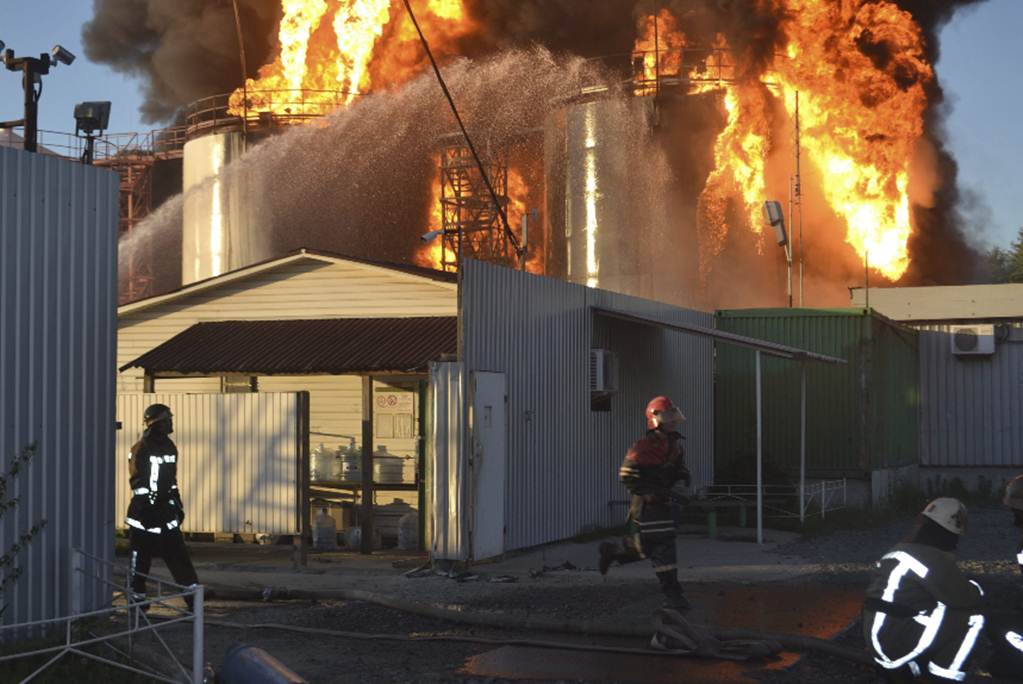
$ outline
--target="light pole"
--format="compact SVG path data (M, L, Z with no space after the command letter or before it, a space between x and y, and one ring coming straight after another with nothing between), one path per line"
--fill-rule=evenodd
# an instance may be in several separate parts
M784 213L781 203L777 201L765 201L763 208L765 219L769 225L773 227L775 231L777 244L784 249L787 266L787 300L789 309L793 307L793 292L792 288L793 282L792 252L785 227Z

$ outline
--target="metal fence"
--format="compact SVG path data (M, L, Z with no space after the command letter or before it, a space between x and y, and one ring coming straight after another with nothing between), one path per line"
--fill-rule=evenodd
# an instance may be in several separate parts
M151 403L163 403L170 407L174 415L174 439L179 451L178 480L186 514L183 531L208 533L297 534L301 528L301 447L309 440L302 428L309 424L302 419L304 393L239 393L235 394L121 394L117 400L117 418L123 426L117 438L116 495L115 519L120 528L129 500L128 455L141 430L143 410Z
M35 657L51 656L19 682L26 684L67 656L78 656L160 681L178 684L183 680L195 684L204 682L204 588L200 585L183 586L149 575L143 575L156 586L157 597L140 601L132 599L128 569L75 548L72 553L71 582L77 590L96 581L108 587L111 599L105 608L94 610L82 610L80 605L74 606L70 615L0 627L0 641L23 638L42 638L58 642L48 646L30 647L0 656L0 663ZM142 634L151 634L177 667L171 674L160 672L136 661L134 650L137 641ZM190 669L177 657L159 631L183 623L192 623L192 660ZM116 624L111 632L100 634L92 628L101 618L116 619L122 616L124 624ZM157 604L171 611L171 618L156 620L149 617L148 610ZM169 600L191 598L193 603L190 611L168 604ZM102 645L106 650L101 654L89 648ZM122 583L111 581L111 576L122 578ZM118 647L123 640L126 649Z

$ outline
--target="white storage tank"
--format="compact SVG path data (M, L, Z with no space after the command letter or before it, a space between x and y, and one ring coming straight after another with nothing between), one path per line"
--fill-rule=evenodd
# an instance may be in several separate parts
M207 134L188 141L183 150L182 265L182 285L222 274L271 257L266 228L260 221L267 213L261 210L261 190L250 186L257 181L237 170L223 171L245 152L245 142L240 130Z

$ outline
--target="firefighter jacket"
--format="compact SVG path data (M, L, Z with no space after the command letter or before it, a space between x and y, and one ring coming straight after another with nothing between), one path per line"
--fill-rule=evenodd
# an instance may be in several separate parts
M672 487L679 481L690 482L690 474L684 460L684 451L680 436L667 435L658 430L649 430L645 436L632 445L626 455L619 472L621 481L632 495L642 497L652 497L657 500L667 501L670 497Z
M1023 574L1023 539L1022 537L1017 548L1017 554L1016 558L1018 563L1021 574Z
M980 606L983 593L978 585L966 579L957 566L954 555L929 545L916 543L899 543L879 561L867 590L863 619L864 636L878 664L889 671L907 668L917 677L924 672L939 680L961 681L965 679L971 654L985 622Z
M132 490L132 497L128 508L126 523L130 527L156 534L178 528L185 517L176 477L178 451L170 437L147 430L141 440L132 447L129 456L129 479Z

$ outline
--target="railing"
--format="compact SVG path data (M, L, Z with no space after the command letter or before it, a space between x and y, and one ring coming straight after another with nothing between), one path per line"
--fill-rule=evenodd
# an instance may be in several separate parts
M325 116L348 104L355 95L343 90L325 90L302 89L298 90L252 90L243 95L241 91L230 94L220 94L203 98L192 103L185 110L185 127L189 136L225 128L235 130L240 129L244 118L247 125L257 127L294 124Z
M826 480L806 485L801 498L799 484L769 485L761 485L765 515L781 518L804 518L809 515L820 514L823 519L827 513L843 508L847 505L847 482L845 478L838 480ZM755 506L757 497L757 484L730 484L728 485L713 485L701 488L696 495L698 499L712 501L734 501ZM810 508L814 502L817 506L816 511Z
M183 126L150 131L146 133L111 133L96 137L94 145L94 162L102 164L142 157L171 157L180 156L186 141L186 130ZM48 152L64 157L77 160L81 159L86 145L86 139L71 133L45 130L38 130L38 144L42 153ZM11 129L4 129L17 133L22 127ZM12 137L9 142L16 142Z
M157 598L140 601L133 600L130 585L130 575L127 569L74 548L72 552L72 597L76 604L84 595L86 581L96 581L113 589L110 608L82 612L75 604L69 616L16 624L0 627L0 642L6 634L13 633L14 639L41 632L52 634L56 626L63 626L63 643L0 656L0 663L24 658L53 655L20 682L25 684L68 655L75 655L172 684L182 681L178 673L171 675L145 667L133 660L133 646L137 635L152 633L171 658L186 681L196 684L202 684L204 677L204 589L200 584L187 587L146 575L147 580L156 583ZM192 622L192 665L190 673L170 648L158 631L177 624ZM73 629L76 625L99 618L114 616L125 613L127 627L108 634L98 635ZM174 612L177 616L155 622L151 621L147 614L148 607L158 604ZM83 649L98 644L105 645L123 658L115 660ZM190 612L165 604L168 599L184 598L193 597L193 608ZM107 579L117 571L123 572L125 584L118 584ZM127 652L116 647L112 642L125 637L129 643ZM125 602L120 605L114 605L119 599ZM124 657L135 665L124 663Z

